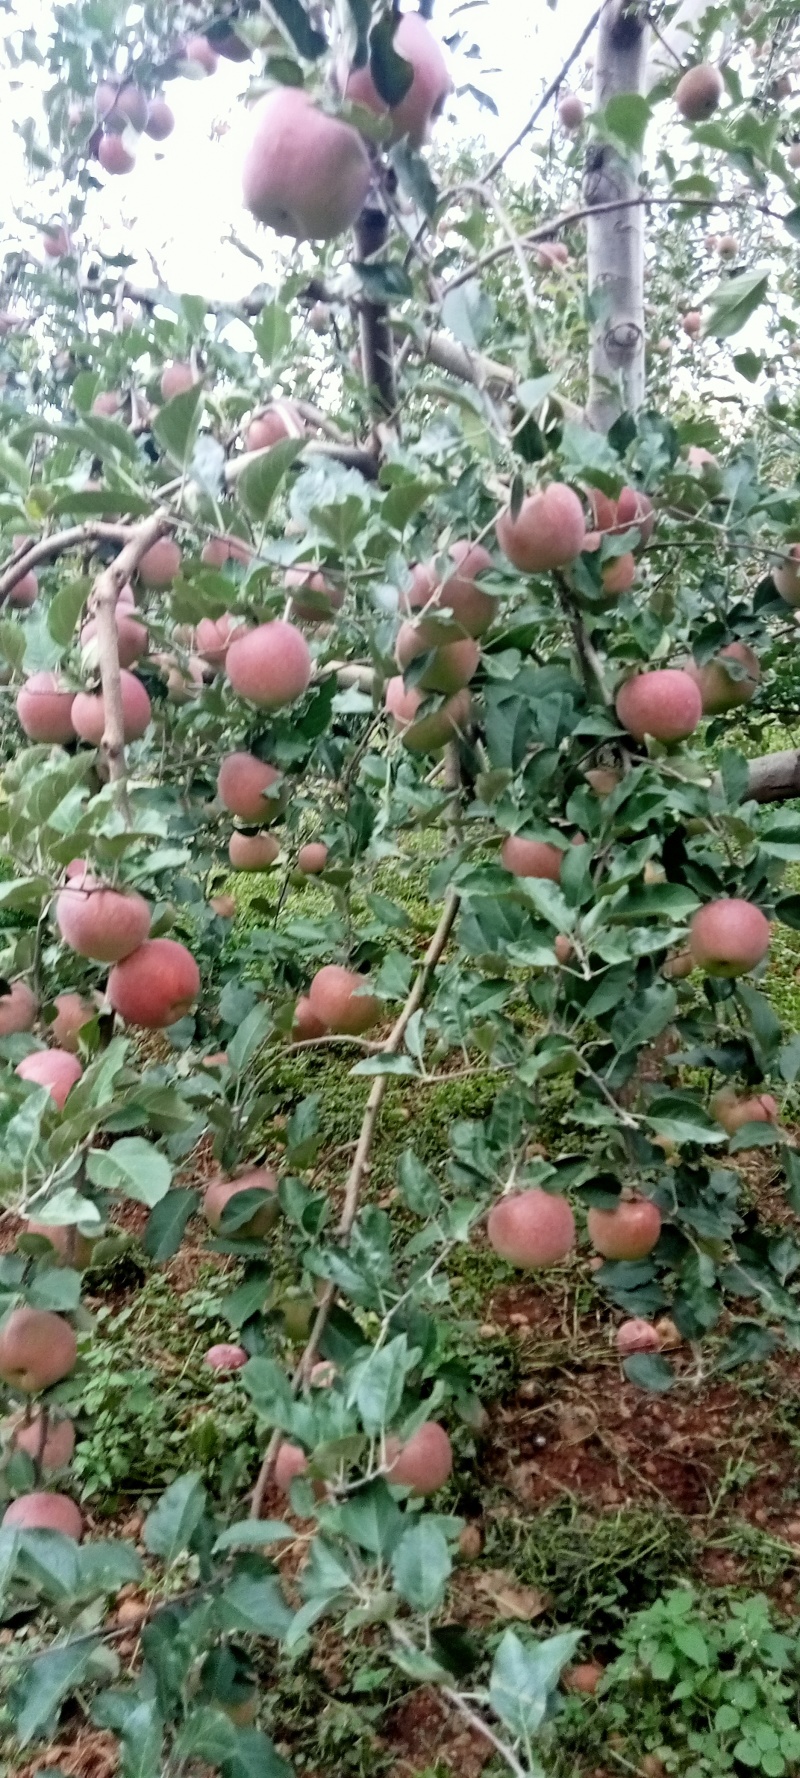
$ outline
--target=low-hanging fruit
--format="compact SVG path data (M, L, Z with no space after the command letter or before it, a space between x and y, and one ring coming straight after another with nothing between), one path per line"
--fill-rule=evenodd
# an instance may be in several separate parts
M446 1483L452 1471L453 1453L450 1439L444 1428L434 1420L423 1423L411 1437L403 1443L394 1436L386 1439L386 1478L389 1483L410 1487L414 1495L424 1496L434 1493Z
M278 1217L278 1178L269 1167L262 1167L247 1170L232 1180L217 1179L207 1187L203 1201L203 1214L213 1232L219 1232L225 1206L245 1191L259 1191L269 1195L234 1232L237 1237L262 1237L272 1229Z
M72 1325L57 1313L22 1305L12 1310L0 1326L0 1378L14 1391L28 1394L41 1391L60 1381L73 1370L77 1356L77 1341Z
M151 921L150 905L138 892L104 887L94 879L85 876L71 881L58 895L55 908L56 924L66 944L79 955L104 963L115 963L137 949L148 937Z
M756 693L761 680L760 665L754 652L742 641L734 641L719 650L718 654L709 661L699 665L693 661L687 664L684 670L692 677L700 692L704 715L718 715L750 702ZM733 671L727 671L726 662L733 662Z
M21 978L11 984L10 989L0 995L0 1038L31 1029L35 1021L38 1009L38 1001L32 989Z
M395 658L400 670L406 670L412 662L424 654L430 654L417 683L421 691L434 691L450 695L462 689L475 674L480 660L480 647L471 636L440 643L436 634L437 619L424 619L403 623L396 639Z
M762 911L744 898L731 897L718 899L703 906L692 918L689 933L689 948L695 964L709 975L730 978L747 973L763 960L768 951L770 939L770 925Z
M764 1094L741 1097L729 1088L722 1088L710 1100L710 1112L730 1135L734 1135L744 1124L751 1123L777 1124L780 1114L778 1103L772 1095Z
M800 607L800 543L793 543L786 546L787 554L771 568L771 575L778 594L786 603L795 608Z
M198 656L209 665L217 669L223 667L228 649L232 641L246 633L246 627L231 614L225 613L216 620L207 618L201 619L197 626L195 634L195 644Z
M426 695L415 686L405 687L402 676L395 676L387 682L385 693L385 707L396 723L404 746L412 753L436 752L457 733L464 731L468 723L472 705L469 690L464 688L438 706L419 714Z
M47 744L62 744L74 741L75 735L71 714L76 693L66 686L54 671L41 671L30 676L17 693L16 707L19 724L30 740Z
M560 1263L573 1248L575 1239L575 1222L571 1207L565 1198L546 1192L539 1188L533 1188L504 1196L492 1208L487 1219L487 1233L490 1244L498 1255L512 1264L525 1269L551 1266Z
M308 996L302 996L298 1000L295 1007L291 1032L291 1040L295 1042L303 1042L317 1039L326 1033L326 1027L313 1011Z
M383 1010L382 1002L369 992L366 978L339 965L331 964L320 969L312 980L308 997L312 1012L331 1033L343 1035L361 1035L379 1023Z
M255 834L247 833L236 830L231 835L228 848L229 861L233 870L264 870L274 864L280 853L280 844L274 835L267 832Z
M211 1346L204 1355L204 1363L214 1371L224 1373L231 1373L245 1365L248 1361L249 1355L243 1347L237 1344L222 1342Z
M583 509L577 495L566 484L555 482L525 497L515 517L509 508L499 516L496 526L497 536L501 549L514 566L523 573L537 573L562 567L575 560L583 549L586 530Z
M200 992L200 973L195 959L183 944L168 938L147 939L136 951L114 965L108 978L107 993L111 1006L126 1023L146 1029L162 1029L176 1023L190 1012Z
M23 1234L37 1236L47 1241L52 1251L52 1263L64 1265L77 1270L85 1270L91 1263L97 1236L85 1236L75 1224L56 1224L29 1219L24 1224Z
M422 13L415 11L400 16L392 43L393 51L413 69L413 77L403 97L390 106L381 96L376 88L368 62L361 68L350 72L346 80L345 95L348 100L384 117L388 114L391 126L390 143L407 138L412 148L418 149L429 140L433 124L441 114L452 87L449 71L439 44Z
M292 592L291 618L308 623L318 623L329 621L335 612L341 609L344 599L343 589L334 586L323 573L298 567L286 569L285 578L286 588Z
M179 395L190 391L197 380L196 374L191 364L185 361L175 360L165 364L160 376L160 388L162 399L167 403Z
M273 1472L273 1481L280 1492L288 1494L292 1481L306 1472L308 1465L306 1456L300 1447L288 1441L283 1441L278 1449Z
M15 1072L21 1079L47 1089L59 1109L63 1109L71 1089L82 1076L83 1068L74 1053L54 1048L30 1052L15 1068Z
M506 870L518 877L533 877L559 882L565 854L561 849L547 842L528 840L518 835L508 835L503 844L500 855L501 861Z
M54 998L55 1016L48 1028L49 1034L59 1048L74 1053L78 1052L80 1031L97 1016L98 1006L95 1001L74 991L68 991Z
M344 233L355 221L366 201L371 181L371 163L363 141L354 127L321 111L301 89L284 85L263 98L253 111L251 139L243 167L242 187L245 206L258 221L280 233L301 240L327 240Z
M606 1259L621 1260L636 1260L646 1257L656 1244L660 1236L662 1221L660 1209L650 1199L642 1198L622 1199L616 1208L609 1210L591 1207L587 1215L587 1229L594 1249Z
M322 842L312 842L303 845L298 852L296 861L297 869L306 875L314 875L319 874L325 870L328 858L328 847Z
M311 679L312 661L307 642L301 632L291 623L277 619L261 625L231 642L226 655L225 668L228 679L237 694L261 708L276 710L295 702L306 690Z
M622 1358L641 1352L655 1352L661 1350L661 1338L655 1326L643 1318L630 1318L619 1325L615 1333L615 1343L618 1354Z
M217 781L217 792L221 802L232 813L247 822L268 824L283 811L286 802L285 783L282 772L247 752L236 752L226 756L221 763Z
M148 728L152 714L149 695L141 680L125 669L120 670L120 683L123 725L123 739L126 744L142 738ZM106 725L105 699L102 692L78 692L72 701L71 718L74 733L85 742L96 747L101 745Z
M41 1490L19 1496L8 1507L3 1515L2 1526L7 1529L52 1531L80 1542L83 1532L83 1521L79 1508L68 1496L59 1493Z
M585 107L579 96L571 93L564 93L558 104L558 114L559 122L566 131L571 132L579 130L585 120Z
M638 674L624 682L617 693L616 712L621 726L642 743L647 735L661 743L672 743L686 738L694 732L702 718L702 701L699 689L689 673L679 668L664 668Z
M182 553L178 544L172 538L164 537L157 540L143 556L139 563L137 573L144 586L154 589L161 589L171 585L180 570L182 561Z
M173 132L175 125L174 113L169 105L163 98L157 97L149 102L145 126L145 132L152 140L160 142L168 138Z
M135 165L135 155L126 147L122 135L112 134L103 134L100 138L97 149L97 157L103 169L113 176L123 175L132 171Z
M38 1465L43 1475L52 1474L67 1468L73 1456L75 1445L75 1430L73 1421L69 1417L55 1418L39 1409L28 1418L20 1412L3 1422L0 1428L9 1451L20 1450Z
M686 121L696 123L707 121L718 108L724 89L722 77L717 69L710 64L704 63L689 69L681 78L676 88L675 97L678 110Z

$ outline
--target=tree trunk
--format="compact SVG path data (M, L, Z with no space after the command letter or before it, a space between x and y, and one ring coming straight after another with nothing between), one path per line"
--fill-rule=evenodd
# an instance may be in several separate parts
M590 349L590 390L587 416L595 428L606 433L622 412L637 413L644 399L644 208L636 206L588 217L587 228L588 287L594 315ZM644 8L613 0L602 13L598 35L593 102L595 111L603 111L611 99L628 94L644 94L649 36ZM588 149L585 183L586 204L598 204L636 198L640 160L630 154L625 160L609 145L598 141Z

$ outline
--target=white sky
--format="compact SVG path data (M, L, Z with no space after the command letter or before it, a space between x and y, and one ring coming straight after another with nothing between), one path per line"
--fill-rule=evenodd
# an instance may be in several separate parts
M165 94L176 115L176 131L163 145L142 136L133 173L114 179L96 169L105 189L90 199L85 226L85 243L138 254L131 279L151 286L155 279L148 248L168 286L176 290L235 298L259 281L259 268L231 245L222 245L231 232L265 258L269 276L275 239L254 226L240 204L240 172L247 131L247 113L241 97L248 84L249 68L223 61L210 79L170 81ZM491 153L501 150L523 124L548 81L554 76L593 10L594 0L560 0L555 13L541 0L491 0L465 10L461 0L437 0L434 28L446 37L458 26L481 47L480 59L453 58L455 85L469 81L491 94L500 111L497 119L466 95L457 102L458 122L439 124L438 140L484 138ZM21 143L11 135L11 117L3 104L0 122L0 149L6 169L19 167L19 184L13 174L5 181L6 191L23 189ZM45 220L59 210L58 186L49 181L28 189L28 203L17 207L20 213ZM13 112L21 118L37 110L38 70L32 87L23 76L13 96ZM521 151L516 171L524 176L525 160ZM36 237L24 229L21 237L32 246Z

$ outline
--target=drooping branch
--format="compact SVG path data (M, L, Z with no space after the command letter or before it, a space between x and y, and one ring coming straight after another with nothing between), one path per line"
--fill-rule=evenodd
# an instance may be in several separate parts
M115 613L120 590L135 572L142 558L154 543L172 527L175 521L163 508L139 524L115 560L102 571L95 584L92 600L96 618L96 634L104 713L104 729L101 746L108 768L110 782L119 786L118 794L120 806L128 820L130 815L126 787L125 741L118 639Z
M422 1003L448 941L458 910L460 898L456 891L449 890L439 921L409 995L381 1050L385 1056L397 1055L410 1019ZM367 1164L389 1078L388 1074L377 1074L367 1099L355 1153L346 1183L342 1207L335 1235L340 1242L346 1240L354 1225ZM292 1380L293 1390L299 1389L313 1363L336 1296L336 1286L330 1282L323 1293L307 1343ZM252 1497L251 1516L257 1519L261 1514L265 1494L283 1436L278 1429L269 1441Z
M644 270L644 211L638 203L617 212L590 214L587 220L587 261L589 300L594 312L590 348L590 389L588 413L591 424L605 433L624 410L636 414L643 403L645 387ZM603 112L612 99L644 92L649 34L645 7L626 0L611 0L601 14L595 68L594 111ZM623 157L609 142L594 141L588 150L584 194L590 207L623 202L640 196L638 182L640 158L631 151Z
M84 523L35 541L28 541L16 548L0 572L0 602L4 601L17 583L29 572L43 563L54 561L61 555L92 542L106 541L124 545L133 534L133 526L94 521Z

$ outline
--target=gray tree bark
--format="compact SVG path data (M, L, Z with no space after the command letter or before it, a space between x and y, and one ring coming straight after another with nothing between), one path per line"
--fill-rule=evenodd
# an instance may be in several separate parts
M594 428L606 433L622 412L637 413L643 402L645 389L644 268L644 209L636 206L587 218L588 290L594 313L590 345L590 390L587 415ZM645 91L649 37L645 8L625 0L613 0L602 12L598 34L593 101L595 111L603 111L613 97ZM638 191L639 161L632 155L622 158L611 145L597 141L588 148L584 195L589 206L635 198Z

